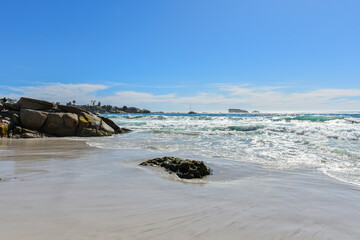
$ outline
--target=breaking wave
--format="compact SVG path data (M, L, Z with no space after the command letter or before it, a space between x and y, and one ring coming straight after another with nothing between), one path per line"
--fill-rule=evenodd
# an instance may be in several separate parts
M266 167L282 169L305 168L315 169L342 181L360 185L360 114L350 114L314 115L306 114L300 115L270 114L258 115L214 114L198 114L194 115L182 114L109 114L108 116L119 125L134 130L129 134L116 136L108 138L91 138L87 140L90 145L103 148L138 149L143 149L188 157L200 156L207 158L214 156L221 156L227 160L257 163Z
M288 122L297 120L298 121L303 121L320 122L325 122L333 120L342 119L344 119L344 116L330 116L312 115L302 115L304 116L286 117L287 118L273 119L276 121L281 121L283 120L288 121Z

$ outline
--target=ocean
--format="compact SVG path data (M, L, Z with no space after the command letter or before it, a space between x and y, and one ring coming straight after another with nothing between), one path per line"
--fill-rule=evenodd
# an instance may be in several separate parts
M263 168L267 168L279 170L307 170L318 171L338 180L351 184L360 185L360 114L224 114L197 114L193 115L176 113L167 113L165 114L110 114L104 115L110 118L120 126L133 130L132 133L100 138L90 138L86 140L89 146L106 149L141 149L157 153L159 155L167 155L201 160L219 167L233 165L235 172L239 162L256 164Z

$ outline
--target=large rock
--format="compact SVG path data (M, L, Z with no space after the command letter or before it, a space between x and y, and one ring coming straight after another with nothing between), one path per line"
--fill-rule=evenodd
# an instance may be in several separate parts
M57 105L58 109L63 110L61 111L67 112L79 114L83 112L87 112L88 114L88 112L82 109L72 106L62 105L58 105L58 107Z
M65 127L73 129L77 129L76 128L78 124L78 115L74 113L66 113L63 115L63 119Z
M132 131L130 130L125 128L121 128L110 119L102 116L99 117L109 126L117 133L124 133Z
M79 122L76 134L78 136L86 137L97 136L109 136L115 133L115 130L105 122L99 117L91 113L87 112L81 112L79 115Z
M19 104L15 103L13 103L5 102L3 105L5 109L18 111L20 108Z
M114 129L108 125L105 121L101 120L100 133L101 131L103 135L111 135L115 133Z
M211 169L206 166L203 161L200 161L184 159L173 157L162 157L164 158L159 158L151 159L140 164L142 166L158 166L162 167L170 172L175 172L178 177L188 179L197 178L201 178L207 175L211 175Z
M44 124L47 118L47 113L40 111L33 110L27 109L21 109L20 112L20 120L23 127L35 130L40 130Z
M21 125L20 118L20 112L18 111L8 111L8 115L10 116L11 120L14 124L15 125Z
M44 136L39 132L37 131L24 128L21 129L20 137L23 138L41 138Z
M42 130L45 133L61 137L66 136L74 136L76 132L76 128L78 124L78 122L77 115L72 113L65 113L61 112L59 113L49 113L46 121Z
M79 114L79 118L81 116L85 118L87 120L88 124L88 126L92 128L97 129L101 126L101 118L100 118L93 114L88 112L83 112Z
M97 131L96 131L101 125L101 119L98 118L94 115L89 113L83 112L82 112L78 115L79 117L79 123L76 135L81 136L97 136Z
M55 109L55 104L46 101L29 98L22 97L17 103L19 105L20 109L24 109L41 110L48 110Z

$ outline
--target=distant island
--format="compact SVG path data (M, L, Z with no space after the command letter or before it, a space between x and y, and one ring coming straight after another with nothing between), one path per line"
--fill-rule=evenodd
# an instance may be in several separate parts
M250 113L250 112L246 110L240 109L228 109L228 112L231 113ZM256 114L260 113L259 111L255 110L251 112L252 114Z
M228 112L231 113L250 113L246 110L240 109L228 109Z

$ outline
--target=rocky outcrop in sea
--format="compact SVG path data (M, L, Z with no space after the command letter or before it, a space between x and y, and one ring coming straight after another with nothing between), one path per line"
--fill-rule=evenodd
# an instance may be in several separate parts
M115 134L130 132L130 130L117 126L112 120L72 106L58 105L46 101L22 97L17 103L6 103L0 104L0 114L1 118L0 127L0 137L17 138L30 138L51 137L78 136L82 137L101 136L109 136Z

